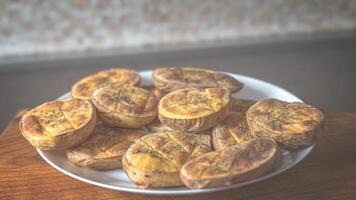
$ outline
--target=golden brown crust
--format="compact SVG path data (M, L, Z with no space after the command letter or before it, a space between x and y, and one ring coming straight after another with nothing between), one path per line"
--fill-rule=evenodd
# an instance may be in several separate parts
M107 170L114 169L122 167L122 157L131 144L133 143L141 137L145 135L144 131L136 129L126 129L109 127L101 123L95 129L89 138L84 142L79 145L74 147L67 150L67 157L73 164L98 170Z
M195 188L220 187L232 185L232 184L245 181L252 180L278 167L280 163L280 151L278 145L273 140L256 138L242 147L238 146L234 146L204 154L189 161L182 168L180 174L181 179L186 186L190 188Z
M249 108L257 102L256 100L245 99L233 97L231 97L231 105L232 103L231 111L238 112L245 114Z
M228 88L232 93L241 90L243 86L243 84L237 80L230 76L224 73L206 69L186 67L164 67L160 68L153 69L152 77L156 88L165 92L171 92L180 89L192 87L196 88L200 88L223 87Z
M207 88L205 89L191 88L174 91L168 94L161 99L158 108L159 112L158 116L160 121L165 125L175 130L182 132L197 132L209 129L225 118L230 107L230 93L228 89L222 88Z
M156 118L157 114L157 107L158 101L156 97L150 92L144 89L132 86L127 86L123 87L115 85L111 85L97 90L93 93L92 101L97 109L99 118L106 124L112 126L116 126L126 128L138 128L143 126L151 122Z
M123 85L135 86L140 84L141 79L138 73L134 70L127 69L121 68L115 68L117 69L112 69L101 71L86 77L82 79L76 83L72 86L71 93L72 97L88 100L90 100L94 91L103 87L114 84L122 86Z
M45 103L27 112L22 118L19 125L21 131L23 135L34 147L45 150L60 149L65 149L76 145L87 139L94 129L96 122L96 113L94 107L89 101L77 99L69 99L65 100L59 100Z
M243 146L247 142L251 141L253 138L248 127L246 120L245 115L238 112L230 112L226 118L226 119L221 122L216 126L213 128L212 135L212 140L214 149L217 150L223 149L234 145Z
M317 132L322 122L324 117L321 111L314 107L304 103L296 102L289 103L275 99L266 99L258 102L249 109L246 114L247 121L253 136L260 137L267 137L276 140L281 146L283 148L290 150L294 150L315 143Z
M146 135L138 140L128 149L123 158L123 168L130 179L138 185L138 186L146 188L159 187L169 187L182 185L179 175L180 168L189 160L194 158L204 153L211 151L210 136L208 135L187 134L183 133L165 132L159 132Z

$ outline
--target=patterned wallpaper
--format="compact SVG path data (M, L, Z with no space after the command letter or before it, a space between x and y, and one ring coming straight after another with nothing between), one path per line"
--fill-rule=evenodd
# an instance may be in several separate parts
M321 33L356 29L356 0L350 0L91 0L87 1L73 0L34 0L30 1L22 0L2 0L0 4L0 57L23 55L31 55L48 54L60 52L81 52L105 50L115 48L146 47L163 45L185 44L226 40L240 40L264 37L280 37L303 34L317 35Z

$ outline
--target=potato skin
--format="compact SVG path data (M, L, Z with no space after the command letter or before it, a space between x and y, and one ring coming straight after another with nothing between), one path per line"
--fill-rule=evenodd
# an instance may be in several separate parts
M160 68L153 69L152 77L155 87L162 91L167 92L171 92L177 90L191 87L198 88L225 87L229 89L231 93L239 91L243 88L243 83L242 83L230 76L221 72L199 68L187 67L164 67Z
M182 185L182 183L179 177L179 171L185 162L207 152L211 151L211 140L210 135L201 135L170 132L158 132L146 135L132 144L125 154L122 161L124 171L132 181L140 187L145 188L153 188L170 187Z
M85 158L85 155L76 154L69 152L67 152L66 156L70 162L79 166L84 167L91 168L91 169L103 171L106 170L118 169L122 167L122 163L121 160L122 156L118 156L100 160L91 159L89 158ZM82 160L84 160L84 162L78 162Z
M153 93L157 98L159 100L168 93L161 90L158 90L160 89L154 87L153 85L148 85L150 86L141 86L141 88L145 89Z
M179 177L179 171L170 173L166 172L165 173L159 172L143 172L135 169L135 167L129 163L125 157L123 157L122 161L123 167L125 170L125 172L130 179L138 186L142 188L159 188L170 187L181 186L182 184L181 180L175 177Z
M217 150L227 148L234 145L243 146L245 143L250 141L254 139L254 138L251 134L246 121L245 114L243 114L239 112L229 112L228 115L225 120L224 120L214 127L213 126L212 135L212 141L214 149Z
M99 106L101 105L97 105L97 112L100 119L101 120L106 124L113 127L133 128L140 128L147 124L148 124L154 120L156 116L140 117L129 117L122 115L116 115L109 112L101 111L100 109L104 110L106 109Z
M169 94L162 98L159 104L158 110L158 117L161 123L179 132L185 132L189 133L196 132L200 132L210 128L214 126L221 121L224 120L231 106L230 99L230 94L227 89L219 88L200 89L192 88L184 89L175 91ZM180 117L178 109L174 108L176 106L170 107L165 108L165 101L175 101L170 99L170 97L178 93L191 92L193 91L193 96L195 92L202 93L203 90L208 91L212 91L212 93L219 93L215 96L219 99L215 99L212 101L219 101L219 103L223 105L220 109L205 115L200 116L200 115L194 116L200 111L194 112L193 110L191 116L184 117ZM170 116L169 113L171 111L164 112L162 111L172 109L173 116ZM174 116L175 115L179 116L179 118Z
M278 142L281 147L287 150L295 150L314 144L317 138L317 134L322 126L324 117L321 111L314 107L304 103L294 102L290 103L274 99L266 99L258 102L249 109L246 114L247 122L253 137L264 137L273 139ZM295 124L300 127L298 131L282 127L284 124L277 126L273 124L267 120L262 120L260 119L273 118L273 110L280 110L285 113L287 113L283 120L288 120L296 118ZM312 117L309 119L303 119L303 118ZM288 113L294 113L294 116ZM301 114L298 113L300 110Z
M69 100L58 101L60 100L45 103L31 110L25 114L22 118L19 123L19 127L22 134L34 147L44 150L65 149L75 146L81 143L87 139L95 128L96 120L96 114L94 106L90 102L85 100L75 99L67 99ZM36 115L34 115L34 111L35 112L45 113L39 115L47 115L57 108L59 103L68 104L70 106L76 104L86 105L87 106L88 118L84 118L83 122L79 127L61 131L60 133L51 133L47 132ZM54 121L59 117L55 115L55 118L43 118L42 120L52 121L57 127L61 127L61 123ZM73 114L77 111L73 110ZM74 106L73 109L77 109Z
M157 114L157 107L158 101L156 97L150 92L141 88L130 86L121 87L121 86L112 85L96 90L93 94L92 101L96 108L99 118L106 124L110 126L126 128L139 128L151 122L156 118Z
M71 91L71 97L78 98L86 100L91 100L92 95L94 91L101 88L112 84L117 85L123 86L124 85L135 86L139 85L141 80L140 76L137 71L123 68L114 68L112 69L104 70L88 76L80 80L73 85Z
M237 145L226 148L201 155L187 162L182 168L180 174L181 179L186 186L193 189L199 189L204 188L229 186L241 182L252 180L268 172L273 170L279 166L281 162L280 155L280 150L277 144L273 140L260 138L252 140L242 147Z
M162 132L169 131L174 132L174 129L171 128L161 123L159 119L157 117L155 120L145 126L148 130L149 132L153 133L158 132Z
M173 129L161 123L159 119L157 117L154 121L149 124L145 126L148 130L150 133L161 132L175 132L180 133L182 132ZM203 131L187 132L188 131L182 133L199 134L210 134L210 136L212 131L211 129L207 129Z
M165 117L159 114L158 115L160 121L164 124L171 128L180 132L195 133L197 133L208 129L215 126L217 123L225 119L229 110L230 106L230 104L228 104L220 111L211 115L199 118L193 119L177 119Z
M86 141L81 144L67 150L66 154L69 161L74 164L84 167L86 167L97 170L106 170L117 169L122 167L122 157L131 144L141 137L145 135L145 132L139 129L126 129L109 127L101 123L95 129L91 135Z
M235 112L239 112L245 115L245 114L249 108L257 102L256 100L246 99L239 98L233 97L231 97L231 102L232 106L231 111Z

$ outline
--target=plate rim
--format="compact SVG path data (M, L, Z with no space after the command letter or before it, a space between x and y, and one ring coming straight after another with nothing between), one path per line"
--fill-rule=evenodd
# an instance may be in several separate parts
M240 183L237 183L230 186L224 187L209 188L199 189L192 189L186 188L182 190L167 190L170 188L165 188L166 190L154 189L132 188L127 187L123 186L111 185L91 180L75 174L62 168L55 163L48 159L43 150L36 149L40 156L51 166L62 173L68 176L86 183L97 186L118 191L133 193L143 194L160 195L189 195L205 193L215 192L228 190L241 187L265 180L274 176L282 173L295 166L307 157L315 147L315 144L304 148L303 151L303 156L298 157L292 164L287 166L280 170L278 170L252 180ZM222 72L230 75L239 77L243 77L245 79L249 79L260 84L266 85L270 87L273 87L289 95L294 97L298 101L303 102L299 97L292 93L279 86L269 82L249 76L241 75L237 73ZM141 75L147 73L152 73L152 70L141 70L137 72ZM70 94L70 92L68 92L63 95L57 99L62 99ZM171 188L177 188L176 186Z

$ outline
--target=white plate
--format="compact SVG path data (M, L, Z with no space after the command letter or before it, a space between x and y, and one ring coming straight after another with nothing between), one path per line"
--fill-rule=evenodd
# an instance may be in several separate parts
M72 164L66 159L65 152L57 150L53 151L47 151L37 150L41 157L52 166L61 172L67 175L84 182L98 186L115 190L137 193L163 195L184 195L220 191L240 187L260 181L276 175L286 170L295 165L305 158L310 153L314 147L314 145L294 152L283 151L282 155L282 165L276 170L256 179L240 183L227 187L200 189L189 189L185 187L180 187L157 189L146 189L138 188L134 183L129 180L122 169L107 171L97 171L76 166ZM250 77L230 73L230 75L243 82L245 86L243 90L234 95L239 97L252 99L275 98L287 101L301 101L298 97L287 91L275 85ZM143 85L151 85L151 71L141 71L140 74L143 80ZM59 98L61 99L69 97L69 92Z

